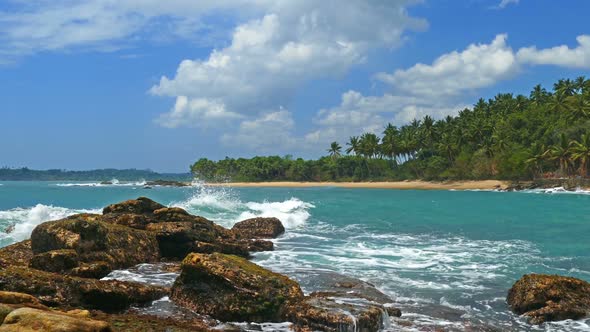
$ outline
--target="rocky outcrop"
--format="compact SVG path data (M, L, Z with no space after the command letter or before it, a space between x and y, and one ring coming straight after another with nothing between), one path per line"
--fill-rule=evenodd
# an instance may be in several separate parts
M108 332L112 331L108 323L78 316L74 314L70 314L54 311L42 310L30 308L20 308L11 312L5 317L4 321L0 327L0 332L14 332L35 331L58 332L77 332L81 331L94 332Z
M28 266L30 261L34 255L31 248L31 240L26 240L21 242L10 245L0 249L0 267L5 268L12 265L21 266Z
M143 304L160 298L166 295L168 291L166 288L137 283L112 280L104 281L94 279L73 277L23 267L11 266L0 271L0 290L29 294L37 298L45 305L59 307L80 307L110 311L122 310L133 304Z
M257 218L253 218L241 221L237 223L232 227L232 231L238 236L243 239L256 239L275 238L281 235L286 231L280 220L276 218L267 218L259 217Z
M298 284L287 277L268 270L237 256L215 253L210 255L198 254L191 254L183 261L181 273L172 289L171 298L175 303L201 314L206 314L223 321L246 321L250 322L279 321L289 321L295 323L297 331L339 331L355 329L359 331L376 332L381 329L389 314L400 316L401 312L397 309L383 306L392 300L371 285L355 279L343 277L340 284L333 278L334 283L324 292L317 292L305 297ZM365 295L362 290L368 290Z
M334 298L320 294L313 294L308 296L291 311L287 319L298 326L298 330L309 331L327 331L331 332L346 331L351 331L378 332L383 326L383 317L386 313L384 308L378 305L368 302L360 303L357 301L343 301L347 298Z
M223 321L249 321L253 322L278 321L284 320L289 309L303 299L303 294L298 284L287 277L268 270L237 256L215 253L210 255L200 254L189 254L182 263L182 271L171 290L171 299L178 304L202 314L206 314Z
M509 291L507 298L507 302L513 312L527 317L532 324L540 324L547 321L555 321L569 319L580 319L590 314L590 283L576 278L553 275L535 274L525 275L515 283Z
M297 325L299 330L344 331L352 330L372 332L382 330L388 322L390 316L401 317L401 311L391 306L392 299L380 291L373 285L364 281L332 272L322 271L306 271L307 286L322 290L311 293L291 311L288 320L293 322Z
M205 218L191 215L183 209L175 207L168 208L145 197L141 197L135 200L130 200L108 206L103 211L102 221L125 226L141 230L145 230L154 234L158 242L160 252L162 256L171 259L182 259L191 252L204 253L218 252L248 257L250 251L259 251L273 247L267 244L239 239L233 232L220 226Z
M128 227L103 222L100 215L84 214L79 214L60 220L43 223L34 229L31 236L31 249L35 255L31 260L31 267L45 271L70 273L75 268L81 268L72 272L76 275L79 270L86 271L92 266L100 267L92 273L87 273L87 275L97 274L101 278L99 271L111 272L110 270L130 267L141 263L158 261L160 257L159 247L156 237L153 233Z

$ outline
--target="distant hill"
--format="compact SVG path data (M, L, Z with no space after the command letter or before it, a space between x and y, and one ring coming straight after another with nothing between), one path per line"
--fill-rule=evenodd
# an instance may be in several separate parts
M27 168L12 168L4 167L0 169L0 181L105 181L115 179L120 181L157 180L191 181L192 177L191 173L158 173L151 170L125 169L101 169L81 171L63 170L59 169L41 170L34 170Z

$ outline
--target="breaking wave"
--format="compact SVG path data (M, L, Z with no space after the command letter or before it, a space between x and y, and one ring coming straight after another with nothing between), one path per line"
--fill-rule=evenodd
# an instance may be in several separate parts
M245 219L257 217L275 217L281 220L283 224L286 228L297 228L305 224L311 216L309 210L315 207L313 204L301 200L295 197L281 201L243 202L235 192L231 188L223 187L212 187L200 184L197 184L193 195L188 200L172 203L173 206L180 207L194 214L200 215L215 221L223 226L230 227L237 222Z
M3 246L15 242L24 240L29 238L33 229L38 225L47 221L60 219L78 213L101 213L100 209L94 210L82 209L78 210L55 206L38 204L30 208L16 208L0 211L0 244Z

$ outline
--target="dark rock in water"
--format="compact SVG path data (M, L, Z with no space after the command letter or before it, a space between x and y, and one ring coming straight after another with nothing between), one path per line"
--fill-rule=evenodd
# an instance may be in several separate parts
M351 330L376 332L389 325L389 316L401 317L401 311L391 306L393 299L380 291L372 284L358 279L327 271L301 270L300 273L305 274L305 287L320 290L312 293L297 307L291 313L290 320L296 324L312 330L331 331L346 331Z
M169 180L156 180L154 181L149 181L144 185L151 186L161 186L180 187L186 187L191 185L189 184L184 182Z
M31 248L31 240L26 240L1 248L0 249L0 267L5 268L12 265L21 266L28 266L30 261L34 255Z
M111 181L102 181L98 184L103 185L111 185L114 183Z
M112 204L108 206L103 209L103 214L116 213L141 214L152 213L154 211L163 208L165 208L165 206L145 197L140 197L134 200L128 200L120 203Z
M157 261L160 256L158 243L156 237L153 233L113 224L103 222L100 215L80 214L56 221L46 222L36 227L33 231L31 237L31 246L33 253L38 254L30 261L34 268L54 272L62 272L77 267L82 263L95 263L99 262L108 264L110 270L129 267L140 263Z
M273 251L274 249L274 243L271 241L256 239L252 240L240 241L240 243L243 243L246 247L248 251L252 252Z
M200 254L189 254L182 263L182 270L173 287L170 296L173 302L202 314L206 314L223 321L275 322L284 320L289 309L303 299L303 294L298 284L287 277L268 270L237 256L215 253L210 255Z
M9 313L0 327L0 332L36 331L57 332L77 332L81 331L94 332L108 332L112 331L108 323L74 315L55 311L42 310L30 308L20 308Z
M569 319L580 319L590 315L590 283L576 278L554 275L534 274L524 275L524 276L515 283L509 291L507 301L512 311L518 314L528 317L530 323L535 324L540 324L547 321L555 321Z
M111 205L104 209L103 221L151 232L156 236L162 258L182 259L191 252L206 253L218 252L238 255L244 257L249 257L249 251L261 251L272 246L261 243L255 244L238 239L233 232L220 226L205 218L198 216L193 216L183 209L175 207L167 208L145 197L141 197L136 200L130 200L120 203Z
M122 310L133 304L142 304L158 299L167 294L166 288L136 283L111 280L104 281L93 279L64 276L60 274L47 272L24 267L11 266L0 271L0 289L7 291L23 293L36 296L44 305L62 307L80 307L110 311Z
M253 218L238 222L232 227L232 231L240 237L244 239L267 238L275 238L284 233L285 229L280 220L276 218L265 218L260 217L256 218Z
M383 307L367 301L355 301L348 298L344 298L330 297L325 294L312 294L308 296L290 312L288 319L304 330L323 331L352 331L375 332L380 330L384 327L383 316L387 317L387 313Z

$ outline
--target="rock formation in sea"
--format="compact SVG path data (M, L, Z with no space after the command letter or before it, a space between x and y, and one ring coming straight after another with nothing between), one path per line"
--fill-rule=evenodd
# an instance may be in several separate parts
M580 319L590 315L590 283L576 278L555 275L535 274L529 274L524 276L515 283L509 291L507 298L507 302L513 312L526 316L531 324L539 324L549 321L556 321L570 319Z
M399 310L387 306L393 301L371 285L355 279L337 282L335 277L321 292L304 295L298 283L288 277L268 270L249 261L250 252L273 250L273 242L267 240L281 235L286 230L277 218L254 218L239 223L232 229L226 229L205 218L192 215L182 209L166 207L147 198L141 197L105 207L102 214L80 214L36 226L30 239L0 249L0 312L4 320L0 331L27 331L31 330L56 331L199 331L218 330L221 323L232 321L263 322L292 322L297 331L336 331L354 329L361 331L377 331L386 324L388 315L400 315ZM145 283L100 279L114 270L129 268L141 263L178 262L180 275L172 287L156 286ZM131 306L145 306L168 295L178 305L192 311L195 315L183 318L154 316L136 312Z

